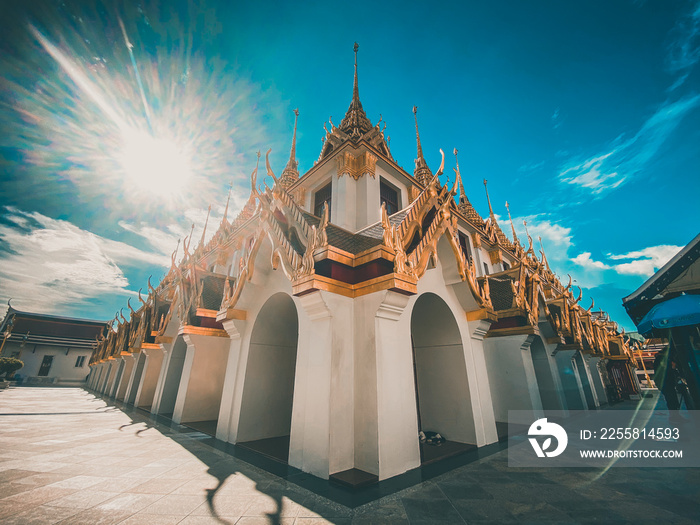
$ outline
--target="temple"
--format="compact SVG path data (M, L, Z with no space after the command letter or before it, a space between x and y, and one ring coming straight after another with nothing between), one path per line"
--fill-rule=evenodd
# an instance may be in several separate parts
M215 435L219 439L265 453L320 478L384 480L448 454L496 442L503 434L509 410L592 410L618 396L635 396L639 391L628 341L605 313L581 306L581 291L561 282L550 268L542 247L537 254L531 237L521 242L511 224L512 240L503 232L489 201L489 217L482 218L466 196L455 149L454 184L440 184L446 158L434 172L422 152L415 107L417 154L413 174L402 169L393 157L381 122L372 125L360 102L356 44L352 101L339 126L329 122L319 157L307 172L300 176L296 154L296 119L288 163L278 173L260 153L251 176L250 198L235 219L225 216L211 240L191 247L191 238L184 240L181 262L173 252L171 269L139 302L98 344L90 365L88 388ZM440 433L446 440L442 447L431 447L418 440L420 431ZM257 182L261 168L275 181L271 188Z

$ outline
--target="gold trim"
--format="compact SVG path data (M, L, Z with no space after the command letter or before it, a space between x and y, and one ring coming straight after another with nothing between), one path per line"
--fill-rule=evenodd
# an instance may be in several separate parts
M247 311L233 308L218 311L215 319L219 322L232 319L237 320L246 320L247 316Z
M306 294L316 290L323 290L350 298L354 298L384 290L392 290L401 293L412 295L417 294L417 279L404 275L394 273L372 279L353 285L318 275L314 274L293 282L293 295L297 296Z
M467 321L488 320L494 322L498 320L496 313L489 309L485 308L481 308L479 309L465 312Z
M195 314L195 315L199 317L212 318L216 318L217 316L217 312L218 311L209 309L201 308L197 308Z
M156 343L167 344L171 343L173 341L173 337L166 336L162 335L155 337L155 341Z
M190 325L183 325L179 331L179 335L197 335L217 337L229 338L228 334L225 330L212 328L198 327Z
M161 348L159 343L142 343L141 347L142 351L144 349L159 349Z
M503 328L497 329L491 328L483 338L500 337L518 335L539 335L539 329L536 328L530 325L519 327Z

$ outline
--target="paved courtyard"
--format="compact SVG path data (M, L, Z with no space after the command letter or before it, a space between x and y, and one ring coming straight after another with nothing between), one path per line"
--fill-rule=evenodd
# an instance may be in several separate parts
M508 468L506 449L368 504L350 508L334 502L206 444L200 432L177 429L155 422L138 410L124 411L81 389L15 387L0 392L0 523L7 524L241 524L273 523L298 525L321 523L413 524L426 523L620 523L696 523L700 514L700 469L611 469L602 476L595 470Z

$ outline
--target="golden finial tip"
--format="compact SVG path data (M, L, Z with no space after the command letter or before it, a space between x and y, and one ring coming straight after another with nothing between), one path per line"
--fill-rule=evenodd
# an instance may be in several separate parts
M355 53L357 53L357 52L359 48L359 45L356 41L353 48Z
M453 153L456 157L458 155L458 151L457 148L455 148L453 149Z
M416 113L417 115L417 107L418 106L414 105L412 110L415 116Z
M299 112L298 108L294 109L293 111L295 115L296 116L298 117L299 116Z

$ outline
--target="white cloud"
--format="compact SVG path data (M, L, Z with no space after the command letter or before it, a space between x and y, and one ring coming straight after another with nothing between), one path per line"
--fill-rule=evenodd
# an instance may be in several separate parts
M641 250L630 252L626 254L617 255L609 254L608 258L612 260L622 260L633 259L632 261L618 264L614 266L616 272L623 275L639 275L647 277L651 276L681 250L682 246L666 245L660 245L658 246L648 247Z
M130 294L129 283L120 266L133 264L140 265L169 266L169 258L161 254L142 251L127 244L101 237L65 221L52 219L36 212L30 213L6 206L4 218L18 227L10 225L0 225L0 240L7 251L0 254L0 296L4 302L10 298L14 298L14 305L31 311L55 313L58 308L73 307L90 299L99 298L107 294Z
M603 270L610 269L610 266L600 261L596 261L591 258L591 252L584 252L570 260L574 263L582 267L587 270Z
M700 105L700 94L692 97L662 104L633 137L623 142L620 137L614 140L606 152L597 154L583 161L571 162L561 167L559 178L562 182L590 190L594 196L617 188L642 170L655 155L686 114Z
M516 231L522 243L528 244L527 235L525 226L522 221L527 221L527 231L533 239L533 245L538 251L538 237L541 237L547 254L548 258L557 259L562 258L572 244L571 229L545 218L541 215L532 215L530 216L514 218L513 221ZM550 257L550 251L553 253Z
M700 59L700 2L696 2L691 12L686 16L680 19L673 31L673 40L669 49L668 64L670 71L678 71L685 70L695 65ZM681 77L684 81L687 76Z

